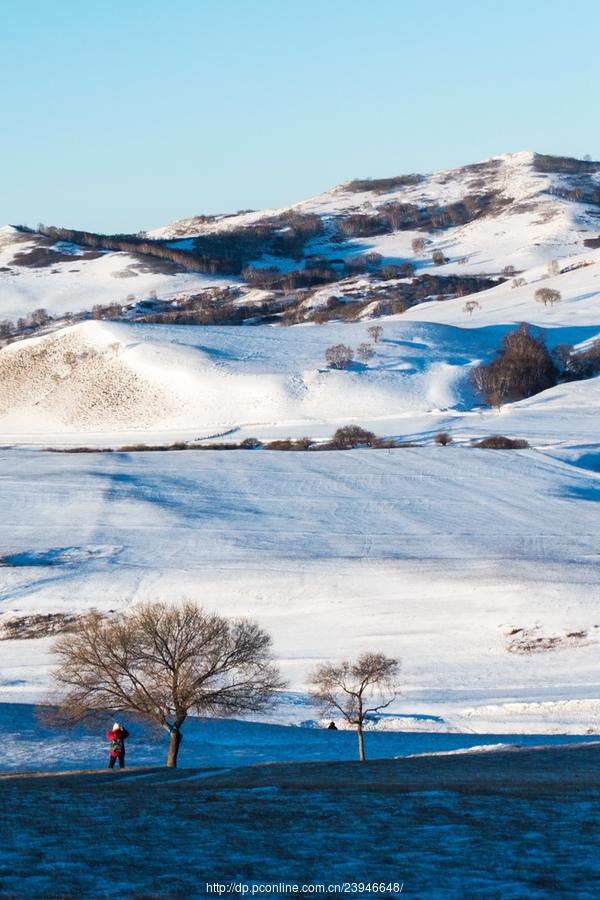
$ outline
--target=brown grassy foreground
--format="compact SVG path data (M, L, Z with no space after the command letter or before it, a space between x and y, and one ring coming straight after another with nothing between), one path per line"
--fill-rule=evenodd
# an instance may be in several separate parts
M107 897L125 893L134 897L208 897L207 882L233 882L250 886L278 882L303 884L356 882L403 882L405 895L424 897L593 897L600 864L597 841L600 822L600 745L583 746L349 763L270 764L234 769L132 769L123 771L1 777L0 782L0 896L5 897Z

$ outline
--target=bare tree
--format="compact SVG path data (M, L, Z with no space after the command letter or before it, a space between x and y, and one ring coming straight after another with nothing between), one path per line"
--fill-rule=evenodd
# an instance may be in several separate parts
M245 619L229 619L205 611L195 603L188 601L176 606L158 602L138 606L113 620L94 614L84 617L74 630L60 636L53 647L61 663L52 675L63 691L59 709L70 722L80 721L93 712L133 712L165 727L170 737L167 766L175 768L181 740L181 728L190 711L202 715L227 716L263 709L269 705L274 691L284 686L271 655L271 638L255 622Z
M368 342L362 342L357 348L356 352L358 359L365 363L368 363L370 359L374 356L375 352L372 345Z
M447 260L442 250L437 249L432 252L432 260L435 265L439 266L445 264Z
M378 439L374 433L355 425L351 425L338 428L333 435L330 442L330 449L350 449L361 446L366 446L371 447L375 445Z
M548 263L547 270L549 276L555 276L560 274L560 265L557 259L553 259Z
M328 347L325 353L325 358L329 367L335 369L344 369L349 368L354 358L354 352L350 347L341 343Z
M502 273L503 275L507 277L511 277L515 275L515 269L514 265L508 264L503 268Z
M421 253L425 249L426 243L425 239L422 237L416 237L411 242L411 246L414 253Z
M560 291L549 288L540 288L535 291L535 297L536 301L543 303L544 306L553 305L561 300L561 296Z
M481 307L478 301L474 300L468 300L463 306L463 311L471 316L475 310L480 309Z
M512 279L511 286L511 288L518 288L525 285L526 283L526 279L522 277L519 276Z
M398 681L399 661L380 653L368 652L360 655L355 662L344 661L338 664L326 663L317 667L310 678L311 696L321 708L325 715L340 713L347 722L357 728L359 760L365 762L364 737L364 726L369 714L377 712L389 706L398 695L399 691Z
M50 316L45 308L39 308L32 311L29 317L32 325L36 327L42 327L46 325L50 320Z
M367 333L374 343L378 343L383 335L383 327L379 325L373 325L367 328Z

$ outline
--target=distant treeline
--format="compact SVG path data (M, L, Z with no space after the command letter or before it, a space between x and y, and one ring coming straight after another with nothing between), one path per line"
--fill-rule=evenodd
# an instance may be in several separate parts
M582 160L574 158L539 154L535 153L533 164L534 169L541 172L553 174L581 174L592 173L600 171L600 162L587 159Z
M336 221L337 229L344 238L353 237L365 237L405 230L424 229L422 230L440 229L465 224L492 212L496 212L513 201L508 198L503 198L492 192L481 194L468 194L461 201L443 206L435 204L423 206L409 203L390 202L379 207L375 214L357 213L340 218Z
M414 186L424 181L425 176L418 174L409 174L405 175L376 179L355 179L342 185L342 190L350 192L364 192L369 191L377 193L383 193L406 187Z
M148 238L144 235L124 234L102 234L53 226L38 226L37 232L22 225L19 230L43 235L55 242L62 241L97 250L124 252L160 260L166 260L184 270L214 275L237 275L254 259L266 253L278 256L301 257L307 241L321 233L323 226L319 216L292 212L254 224L199 236L188 241L186 247L176 246L182 242Z

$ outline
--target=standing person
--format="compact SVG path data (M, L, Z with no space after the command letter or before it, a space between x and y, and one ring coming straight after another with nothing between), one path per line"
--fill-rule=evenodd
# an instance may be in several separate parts
M119 723L115 722L111 730L107 732L106 736L110 743L109 760L108 767L112 769L118 759L120 768L124 768L125 764L125 741L129 736L129 732Z

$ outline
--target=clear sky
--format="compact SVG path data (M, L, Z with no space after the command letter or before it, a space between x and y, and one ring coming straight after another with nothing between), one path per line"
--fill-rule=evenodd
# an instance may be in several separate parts
M600 157L600 120L598 116L600 3L591 0L339 0L0 0L1 170L0 223L54 224L108 231L133 231L150 228L190 215L283 205L316 194L352 177L381 176L451 167L505 152L527 149L570 155Z

